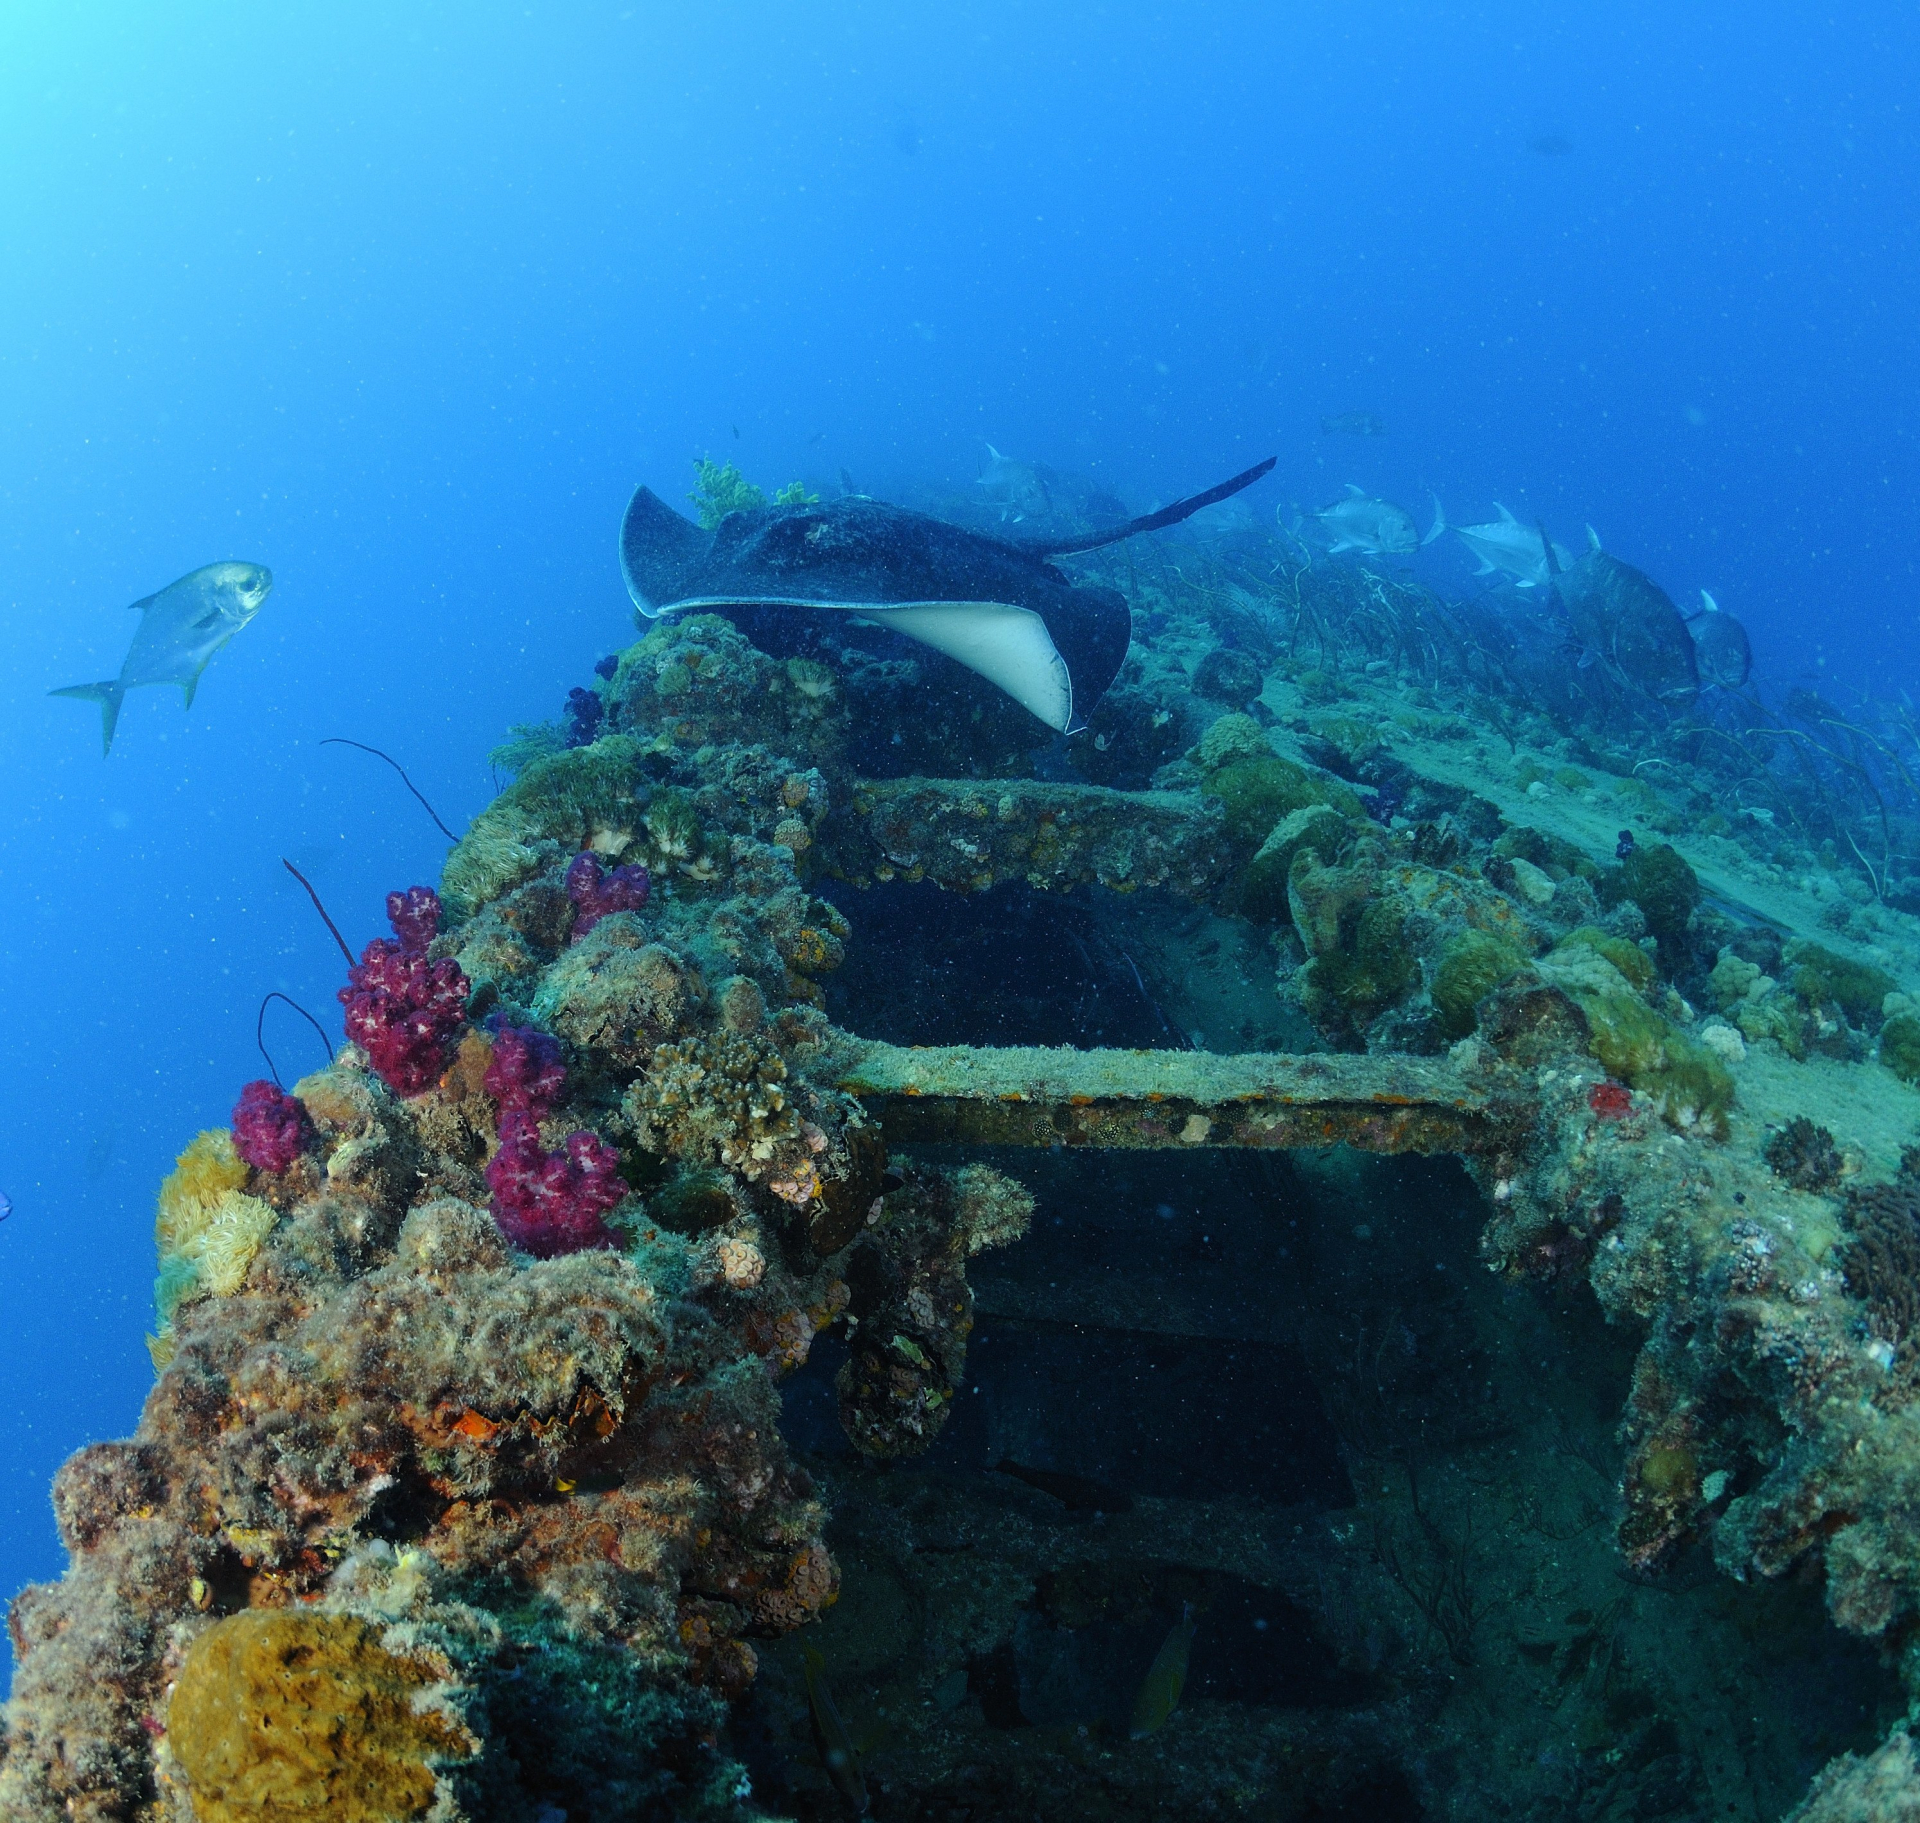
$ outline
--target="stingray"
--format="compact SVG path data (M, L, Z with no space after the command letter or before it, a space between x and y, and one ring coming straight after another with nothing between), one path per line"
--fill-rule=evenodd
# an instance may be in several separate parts
M1072 583L1050 559L1088 551L1171 525L1248 487L1275 466L1273 457L1223 483L1122 525L1076 538L1021 541L992 537L901 507L858 496L730 513L709 533L641 486L628 504L620 530L620 563L628 592L642 616L745 608L806 609L845 613L899 631L954 659L1008 694L1054 731L1073 732L1118 673L1130 640L1131 614L1123 595L1108 587Z

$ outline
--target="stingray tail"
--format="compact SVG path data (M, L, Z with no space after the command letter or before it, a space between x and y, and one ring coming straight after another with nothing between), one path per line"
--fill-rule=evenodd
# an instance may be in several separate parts
M1018 547L1038 556L1070 555L1097 549L1143 533L1165 528L1184 520L1205 507L1230 497L1254 483L1276 467L1277 457L1271 457L1227 481L1111 530L1085 538L1063 541L1025 542Z
M117 679L54 689L51 695L99 702L102 712L103 757L109 753L125 691L124 687Z

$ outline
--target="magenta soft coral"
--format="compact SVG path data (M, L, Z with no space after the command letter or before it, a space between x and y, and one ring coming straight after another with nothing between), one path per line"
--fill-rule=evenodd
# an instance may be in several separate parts
M440 921L440 903L431 888L417 887L387 895L387 912L395 937L370 941L340 994L348 1037L364 1050L373 1069L399 1096L412 1097L433 1086L450 1064L454 1040L464 1023L469 984L458 964L449 959L431 961L426 952Z
M569 1136L564 1152L548 1153L542 1147L537 1120L528 1112L510 1109L500 1117L501 1145L484 1172L493 1194L493 1214L502 1233L514 1246L542 1258L615 1245L604 1219L627 1194L614 1149L596 1134L582 1130Z
M277 1174L288 1169L304 1148L309 1129L304 1107L296 1098L285 1094L271 1081L256 1080L245 1084L232 1115L233 1144L239 1158L255 1170Z
M600 860L589 850L578 855L569 866L565 879L565 890L577 910L570 936L575 942L588 933L602 918L617 912L638 910L646 904L650 894L650 876L645 866L625 865L615 868L611 874L603 874Z
M550 1112L564 1084L565 1074L559 1041L547 1034L533 1029L502 1024L493 1035L492 1056L482 1084L503 1112L514 1109L532 1114L536 1121Z
M500 1106L500 1148L485 1169L497 1225L513 1245L542 1258L615 1245L604 1218L627 1194L615 1150L596 1134L583 1130L570 1135L562 1152L548 1153L542 1145L538 1121L552 1109L565 1082L559 1044L549 1034L504 1024L494 1033L493 1054L483 1085Z

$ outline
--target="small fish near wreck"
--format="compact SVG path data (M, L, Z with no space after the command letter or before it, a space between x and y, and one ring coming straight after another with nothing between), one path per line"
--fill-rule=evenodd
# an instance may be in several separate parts
M866 1815L870 1801L858 1750L838 1709L826 1679L826 1666L822 1654L809 1643L802 1646L811 1730L821 1763L836 1791L855 1815Z
M1348 435L1364 437L1380 437L1387 434L1386 422L1376 414L1363 411L1349 411L1321 418L1320 428L1324 435Z
M1177 1709L1185 1684L1196 1627L1192 1604L1184 1602L1181 1617L1170 1629L1136 1695L1129 1731L1130 1740L1141 1741L1158 1731Z
M241 561L225 561L203 566L154 595L131 604L143 617L117 678L56 689L49 694L99 702L102 712L103 755L110 751L122 702L129 688L174 683L183 690L183 707L191 708L200 676L213 655L257 614L272 586L272 574L265 566Z

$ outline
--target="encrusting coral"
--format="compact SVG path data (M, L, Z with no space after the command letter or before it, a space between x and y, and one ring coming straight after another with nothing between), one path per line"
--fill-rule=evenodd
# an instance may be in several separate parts
M1855 1132L1813 1098L1781 1109L1769 1078L1808 1057L1904 1096L1890 1074L1920 1074L1920 1019L1887 977L1841 953L1734 928L1677 849L1654 843L1611 866L1395 759L1385 722L1334 714L1273 727L1228 713L1138 792L1031 777L861 777L856 705L889 699L856 662L762 652L728 621L698 614L650 627L545 743L450 855L439 889L399 892L343 992L351 1045L289 1094L249 1084L227 1131L196 1138L161 1189L158 1378L133 1437L80 1450L54 1486L68 1576L20 1595L0 1815L30 1823L319 1816L743 1818L758 1813L725 1727L771 1639L820 1617L840 1587L821 1501L782 1441L777 1383L831 1330L847 1347L834 1387L846 1436L878 1460L920 1453L949 1421L974 1322L969 1260L1027 1232L1032 1196L992 1167L888 1153L942 1097L862 1086L822 1005L854 933L819 882L1151 890L1264 921L1282 996L1346 1056L1289 1056L1290 1097L1224 1093L1261 1061L1179 1052L1190 1091L1142 1094L1128 1119L1101 1105L1098 1075L1154 1053L967 1053L940 1063L973 1083L978 1131L997 1143L1459 1149L1486 1196L1485 1258L1511 1277L1586 1284L1639 1347L1624 1421L1618 1547L1639 1576L1696 1543L1743 1580L1819 1563L1833 1617L1856 1634L1902 1641L1920 1610L1920 1551L1909 1467L1920 1455L1914 1179L1863 1181ZM1895 1744L1835 1768L1815 1801L1905 1769ZM1591 793L1594 775L1549 758L1521 790ZM1349 693L1339 677L1295 668L1291 688L1307 706ZM1842 1135L1777 1123L1805 1104Z
M1027 1199L993 1174L888 1173L878 1129L807 1066L831 1048L813 977L837 964L848 928L797 873L834 788L811 759L752 745L692 752L642 733L616 676L601 737L535 763L454 852L447 905L424 887L389 897L393 936L368 945L343 992L351 1046L288 1096L259 1084L242 1095L234 1129L200 1136L161 1193L160 1375L134 1440L89 1447L63 1469L55 1498L73 1571L15 1602L16 1674L0 1814L27 1820L146 1815L170 1800L205 1819L296 1815L744 1815L745 1775L712 1744L728 1700L756 1677L755 1644L817 1616L838 1588L819 1504L785 1452L774 1385L850 1307L854 1254L885 1269L884 1316L917 1391L891 1383L852 1399L851 1421L891 1449L930 1440L965 1355L967 1257L1024 1229ZM820 695L766 690L769 663L722 623L708 623L696 672L715 721L818 729ZM691 660L684 624L661 646ZM432 1589L402 1603L389 1584Z

